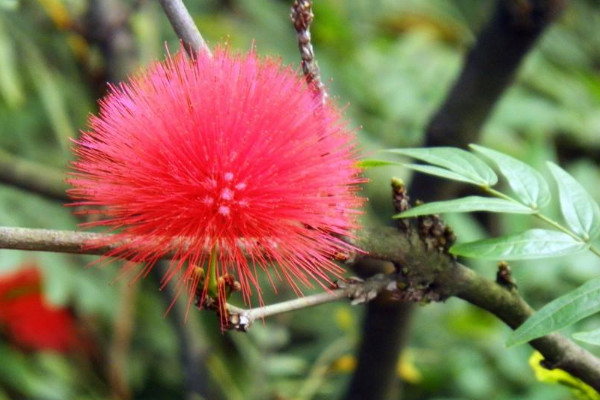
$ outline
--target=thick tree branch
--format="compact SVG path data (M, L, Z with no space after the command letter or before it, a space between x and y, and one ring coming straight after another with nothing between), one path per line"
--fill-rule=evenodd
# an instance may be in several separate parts
M351 381L344 398L348 400L401 398L398 393L398 387L395 383L398 379L395 367L398 363L399 356L406 342L410 330L412 303L395 302L385 298L380 298L368 303L364 319L362 323L362 340L357 357L358 362Z
M126 79L127 75L133 71L138 64L138 49L129 24L131 12L123 2L118 0L92 0L90 4L83 32L88 41L98 46L105 62L105 75L101 80L101 94L106 90L106 81L113 82L118 82Z
M494 13L488 23L479 34L475 45L468 54L464 66L446 99L432 118L426 130L424 146L429 147L442 146L465 147L472 142L476 142L481 129L506 89L510 86L523 60L545 30L561 13L565 6L566 0L528 0L522 1L498 0ZM428 175L420 175L411 183L410 192L414 198L429 201L451 198L457 189L456 185L448 180L441 180Z
M363 229L353 243L368 252L369 257L393 262L398 268L398 272L392 276L400 289L389 293L392 299L418 302L441 301L453 296L463 299L494 314L512 328L516 328L534 312L514 288L485 279L447 255L430 247L414 231L401 232L395 228ZM562 369L581 379L596 390L600 391L600 361L590 353L558 334L552 334L529 343L545 357L547 366ZM78 232L41 230L20 228L0 228L0 248L66 252L86 254L99 254L97 249L91 251L85 247L86 240L99 238L105 235ZM318 296L318 302L328 299L347 297L349 289L340 289L322 297ZM247 311L252 318L261 318L268 314L262 311L252 311L236 310L241 314ZM381 285L379 289L389 291L391 287L388 282ZM308 300L303 306L312 306L315 302ZM356 253L357 261L366 254Z
M388 260L404 267L405 275L398 278L408 284L407 290L418 290L417 285L424 288L421 294L424 299L442 300L453 295L490 312L514 329L521 325L534 311L525 301L514 288L486 279L451 258L427 248L426 244L410 235L403 235L392 228L368 232L370 236L367 242L358 242L359 246L370 251L371 256ZM600 361L593 355L559 334L553 334L531 341L530 345L545 357L545 365L550 368L560 368L577 377L600 392Z
M566 0L527 0L523 1L497 0L495 11L478 36L476 44L470 51L457 80L445 100L431 120L425 134L425 147L444 146L466 147L469 143L477 141L480 130L504 92L510 85L522 61L540 36L562 11ZM374 303L369 306L363 333L363 341L357 368L344 400L361 399L360 394L368 393L371 400L384 399L391 390L395 379L395 366L400 353L407 335L412 305L401 305L387 306L380 311ZM417 174L410 186L409 191L414 198L430 202L453 197L459 186L448 180L443 180L424 174ZM388 354L385 360L374 359L371 354ZM398 332L395 337L385 334L391 331ZM369 376L363 376L364 371L369 371ZM377 392L372 392L372 388L378 388Z
M204 52L210 55L210 49L204 40L182 0L160 0L161 5L174 30L182 42L189 55L192 56L197 53Z
M535 312L514 289L510 289L485 279L468 268L458 265L454 271L448 289L456 296L492 313L513 329L518 327ZM600 360L560 334L554 333L529 342L529 344L544 356L544 366L551 369L558 368L566 371L585 382L600 393Z

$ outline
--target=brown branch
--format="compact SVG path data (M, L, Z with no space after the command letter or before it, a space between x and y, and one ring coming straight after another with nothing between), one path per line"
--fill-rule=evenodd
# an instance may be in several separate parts
M361 342L357 356L358 362L351 381L346 391L344 399L349 400L370 399L371 394L374 399L400 398L397 385L398 380L395 366L397 366L399 357L406 342L410 331L412 303L396 302L384 297L368 303L362 326ZM387 370L385 366L392 369Z
M90 4L85 26L81 29L87 40L98 46L103 56L106 70L102 80L102 94L105 89L105 81L118 82L126 79L127 75L133 71L138 64L138 49L129 24L131 10L120 0L92 0Z
M413 296L418 296L417 300L442 300L451 296L460 298L493 314L514 329L521 325L534 311L525 301L514 287L500 284L484 278L451 258L432 250L413 234L403 234L392 228L369 231L369 239L361 237L357 244L362 248L370 251L370 256L391 261L403 267L404 275L399 278L409 291L416 290ZM559 334L551 334L530 342L531 346L540 352L545 357L545 365L550 368L559 368L580 379L600 392L600 361L595 356ZM420 287L424 287L419 294Z
M518 328L534 311L524 300L514 288L508 288L487 280L468 268L459 265L453 277L447 277L453 281L449 286L454 295L492 313L513 329ZM582 380L600 393L600 360L557 332L529 342L531 346L540 352L544 357L544 366L550 369L559 368Z
M161 5L174 30L182 42L186 50L190 56L202 52L210 55L210 49L204 40L182 0L160 0Z
M504 92L510 85L521 63L540 36L562 11L566 0L527 0L523 1L497 0L495 11L478 36L475 46L470 50L460 74L453 87L427 127L425 137L425 146L447 146L464 147L477 140L480 130ZM409 304L403 305L389 305L378 311L376 304L371 304L365 318L369 325L364 325L362 347L357 368L344 400L367 398L374 400L384 399L393 388L396 363L406 338L413 306ZM409 191L414 198L429 201L452 198L460 187L449 180L443 180L424 174L418 174L412 181ZM372 354L386 354L386 360L374 359ZM367 380L361 374L368 370ZM395 332L395 336L387 335L390 331ZM378 317L370 315L377 312Z
M402 289L392 293L392 298L419 302L442 301L452 296L456 296L492 313L512 328L518 327L534 312L531 308L510 285L502 285L482 277L445 254L432 248L418 236L418 232L401 232L394 228L379 228L375 229L363 229L359 234L354 244L368 252L369 257L392 262L400 268L394 278ZM577 377L595 389L600 391L600 361L591 354L559 334L552 334L529 343L544 356L549 367L562 369ZM66 252L86 254L97 254L98 250L91 251L85 248L84 243L91 238L99 238L104 236L97 234L63 231L54 231L18 228L0 228L0 248ZM357 261L366 255L357 254ZM390 285L383 285L387 291Z
M498 0L491 19L478 36L476 44L468 54L461 72L444 102L432 118L426 130L424 146L428 147L443 146L466 147L471 143L476 142L481 129L506 89L511 85L519 67L528 53L542 34L563 10L566 0L530 0L520 1ZM429 201L451 198L456 193L457 185L448 180L442 180L426 175L419 175L413 182L409 191L414 198Z

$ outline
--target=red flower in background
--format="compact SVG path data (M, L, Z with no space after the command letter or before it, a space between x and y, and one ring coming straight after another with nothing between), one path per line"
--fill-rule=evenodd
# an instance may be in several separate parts
M308 85L291 68L283 68L276 60L261 60L253 53L235 56L218 49L213 56L199 55L193 61L181 54L154 65L146 72L117 87L101 102L99 116L91 116L89 131L83 133L74 150L79 159L73 163L70 194L78 206L85 206L101 218L86 226L106 226L110 231L121 230L109 240L120 247L107 255L145 263L144 275L160 257L172 252L175 256L165 282L181 271L193 294L199 283L194 266L208 266L209 272L217 276L232 274L239 280L246 302L254 288L260 293L256 272L260 269L285 280L298 292L300 283L309 286L313 280L325 285L343 270L330 260L335 254L352 248L338 237L351 234L362 199L356 195L359 178L355 158L354 135L341 120L340 112L330 103L322 105ZM211 288L209 279L204 282L203 295Z
M43 299L40 273L37 267L27 267L24 269L0 276L0 330L4 331L11 342L24 349L40 351L48 350L60 352L65 352L75 349L78 342L73 318L68 310L51 306Z

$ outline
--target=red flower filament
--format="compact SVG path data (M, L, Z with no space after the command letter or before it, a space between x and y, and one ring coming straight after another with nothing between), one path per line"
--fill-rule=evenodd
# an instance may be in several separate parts
M104 226L120 233L111 236L110 244L120 244L107 255L125 258L146 265L141 274L147 273L157 260L169 253L175 254L165 282L178 274L184 282L192 282L190 290L195 293L199 282L194 272L196 266L208 267L213 276L233 275L240 283L245 300L249 301L253 288L261 295L256 270L263 270L287 281L297 291L315 281L325 285L344 271L330 259L337 253L353 249L339 237L352 234L362 199L356 194L360 180L355 158L354 135L341 120L340 112L331 104L322 105L311 88L291 68L283 68L276 60L261 60L253 53L235 56L218 49L213 56L201 55L192 60L181 54L154 65L146 72L115 88L100 103L100 114L90 118L90 129L76 142L70 193L77 206L86 206L88 213L98 213L98 218L86 226ZM204 283L203 294L207 293L210 279Z

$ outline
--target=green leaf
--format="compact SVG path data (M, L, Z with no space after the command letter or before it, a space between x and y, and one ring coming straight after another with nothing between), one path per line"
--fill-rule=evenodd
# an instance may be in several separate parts
M477 196L470 196L451 200L428 203L413 208L394 216L394 218L403 218L424 215L448 213L470 212L477 211L529 214L536 211L519 203L503 199Z
M596 238L600 233L600 208L591 196L580 183L575 180L572 176L563 169L554 163L548 162L548 166L557 183L559 193L561 209L566 222L573 232L587 241Z
M452 180L469 183L470 184L477 185L481 184L478 181L471 179L457 173L450 171L446 169L434 166L419 164L401 164L405 167L423 173L440 177L447 179Z
M500 171L507 179L510 186L514 192L524 204L534 209L542 207L549 203L551 199L549 185L540 173L525 163L515 158L491 149L473 144L469 146L491 160L496 164Z
M529 363L535 374L537 380L549 384L561 385L567 388L569 388L573 395L573 399L584 400L600 400L600 394L590 386L567 372L558 368L551 369L545 368L544 357L539 352L535 351L529 359Z
M430 148L421 148L391 149L386 151L417 159L453 172L463 177L466 182L473 182L482 186L494 186L497 182L497 177L493 170L479 158L468 152L459 148L445 147L434 147Z
M403 164L399 162L390 161L384 160L367 159L363 160L358 161L358 167L363 169L370 168L386 166L402 166Z
M507 346L512 346L528 342L534 339L571 325L580 320L596 313L600 311L600 278L596 278L588 282L576 289L554 300L542 308L527 320L516 330L512 333L507 342Z
M466 257L497 260L514 260L531 259L560 256L571 254L585 250L589 248L589 244L576 240L572 237L564 233L550 230L538 229L533 229L517 234L465 243L456 244L449 250L453 254Z
M595 329L597 330L583 332L579 332L572 334L573 338L579 341L586 343L600 346L600 329Z

